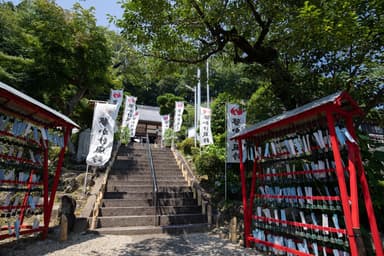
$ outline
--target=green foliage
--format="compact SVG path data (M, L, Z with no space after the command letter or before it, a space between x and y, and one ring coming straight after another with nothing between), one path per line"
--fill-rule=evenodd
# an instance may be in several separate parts
M269 84L264 85L258 88L255 93L253 93L250 99L247 103L247 123L250 124L256 123L262 121L279 113L282 112L283 107L281 103L269 88Z
M372 201L376 216L384 211L384 153L382 144L375 144L370 141L368 136L361 134L358 134L359 140L359 144L366 174L369 186ZM384 222L381 218L377 218L378 225L380 230L384 230ZM365 218L364 225L367 229L369 226L369 220ZM363 209L362 215L365 216L365 209ZM364 202L364 198L358 199L362 202ZM363 207L359 207L362 209ZM362 197L362 195L359 196Z
M90 104L89 100L85 98L84 98L79 101L79 104L75 107L71 117L73 120L77 120L76 122L79 126L84 128L91 127L92 127L93 115L94 110L92 104Z
M198 174L203 175L207 175L209 181L213 182L224 173L225 163L225 149L212 144L205 147L197 157L196 155L195 164Z
M128 145L129 144L131 140L131 136L129 127L123 127L120 131L119 138L121 142L121 144L126 145Z
M194 138L187 138L182 141L182 142L178 144L178 149L182 151L184 155L192 155L192 149L194 146Z
M164 140L164 146L169 147L171 147L172 143L172 141L174 134L173 129L169 128L165 131L163 142Z
M124 35L142 54L180 63L194 64L205 61L209 55L221 65L211 65L215 70L211 78L212 89L219 91L230 91L237 98L247 99L244 95L251 95L259 86L257 81L270 84L268 89L288 110L339 90L347 90L366 107L366 111L380 104L383 100L383 88L378 80L367 78L374 75L370 71L381 67L383 59L381 35L384 31L382 24L384 9L380 1L363 1L359 0L345 1L229 1L163 1L152 4L141 1L126 1L122 3L125 13L122 19L116 22L122 27ZM246 64L234 67L230 61Z
M53 1L45 0L34 0L30 1L24 0L16 7L12 8L6 3L0 3L0 30L2 30L0 49L0 79L21 90L33 97L66 114L72 114L82 98L86 96L93 97L108 90L109 78L107 72L111 62L111 50L105 35L105 28L97 27L93 9L84 9L77 3L71 11L65 11Z
M175 102L178 101L183 101L183 98L182 98L171 93L166 93L166 94L158 96L157 99L157 104L159 105L160 109L160 115L170 114L172 118L174 116L175 106Z

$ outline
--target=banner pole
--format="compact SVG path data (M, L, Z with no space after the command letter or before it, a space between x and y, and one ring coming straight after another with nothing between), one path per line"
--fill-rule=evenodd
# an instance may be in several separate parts
M227 166L228 150L228 136L227 119L227 103L225 103L225 126L224 126L226 131L226 135L225 140L226 148L225 165L225 201L227 201Z
M84 186L83 190L84 196L86 194L86 190L87 178L89 165L87 163L86 167L86 171L84 179Z

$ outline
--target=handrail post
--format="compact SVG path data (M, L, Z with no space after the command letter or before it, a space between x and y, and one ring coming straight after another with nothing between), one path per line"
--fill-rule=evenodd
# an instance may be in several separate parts
M156 175L154 166L153 161L151 148L150 146L148 132L146 135L146 141L148 158L150 166L151 174L152 178L153 188L152 194L153 196L152 201L153 199L152 205L154 209L154 225L157 226L159 225L158 210L158 189Z

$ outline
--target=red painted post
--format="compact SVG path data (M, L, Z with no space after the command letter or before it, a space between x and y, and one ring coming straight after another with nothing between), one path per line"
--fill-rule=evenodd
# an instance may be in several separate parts
M20 220L20 226L24 225L23 224L23 223L25 212L28 206L28 200L30 193L30 191L32 187L31 182L32 184L32 177L34 173L34 171L33 169L30 173L30 175L28 183L27 191L24 195L24 197L21 210L20 211L19 222Z
M357 175L356 167L355 165L356 161L355 150L354 151L355 145L351 142L347 141L348 153L348 167L350 178L350 191L352 204L351 207L352 221L352 225L353 229L360 229L359 208L358 196ZM351 135L355 140L356 142L356 137L354 131L352 119L350 117L346 117L346 125L347 129Z
M357 174L355 166L355 156L352 144L348 142L348 166L350 181L350 188L351 200L352 204L351 205L352 227L355 229L355 228L360 229L359 210L358 194L357 181Z
M243 155L242 144L241 139L238 139L239 154L240 170L240 176L242 187L242 199L243 203L244 219L244 242L246 247L250 247L250 243L247 239L250 233L250 226L247 211L247 199L246 186L245 169L243 161Z
M69 137L70 131L69 127L65 127L64 130L64 143L63 147L60 152L58 162L56 168L55 175L50 196L46 210L45 214L47 215L47 218L43 219L48 223L44 223L49 225L49 222L51 215L54 201L57 188L59 181L62 166L64 158L64 155L66 147Z
M43 190L43 200L44 220L44 225L43 230L42 239L45 239L48 233L49 224L50 220L50 214L48 217L48 195L49 191L48 186L49 186L48 181L49 176L48 163L49 159L48 150L48 141L46 140L41 139L41 144L44 148L44 153L43 174L43 185L44 183Z
M253 164L252 177L252 178L250 194L249 198L250 198L249 202L248 213L248 219L251 220L252 220L253 207L255 191L257 167L257 161L255 157ZM252 221L250 221L250 226L252 223Z
M359 256L357 246L352 227L351 211L349 206L350 200L347 192L347 188L345 180L343 167L337 139L336 135L335 128L334 118L332 113L332 109L328 109L328 111L326 111L326 115L328 124L328 128L330 135L331 144L334 158L336 166L336 173L338 181L343 211L345 216L345 220L346 228L350 246L351 254L353 256Z
M376 256L383 256L384 253L380 235L380 232L378 231L376 218L375 215L369 190L369 188L361 158L360 153L357 146L355 148L355 155L357 159L358 167L358 175L363 195L370 227L375 248L376 254Z

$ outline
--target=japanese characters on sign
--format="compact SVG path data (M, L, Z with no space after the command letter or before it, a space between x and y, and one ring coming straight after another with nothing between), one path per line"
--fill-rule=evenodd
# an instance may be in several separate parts
M138 124L139 118L139 112L137 111L135 111L132 118L129 122L128 126L131 134L131 137L135 137L136 129Z
M161 118L162 126L162 130L161 137L162 135L162 140L164 140L165 132L168 128L169 130L170 120L170 115L162 115Z
M107 163L110 158L113 146L114 130L115 123L114 114L118 105L113 104L103 103L96 103L94 111L93 121L91 133L90 147L88 155L86 159L87 164L91 166L102 166Z
M213 144L213 139L211 129L211 109L201 107L200 121L200 146L204 146L206 145Z
M230 163L239 163L239 151L238 142L233 140L230 140L231 137L238 133L245 127L246 123L246 112L241 109L238 104L231 104L227 103L227 162Z
M182 123L182 116L184 109L184 102L180 101L179 102L175 102L175 110L174 127L174 132L176 132L180 131Z
M130 133L131 137L134 137L135 136L135 132L138 120L138 113L136 110L136 104L137 98L132 96L126 96L125 103L124 111L122 121L121 128L127 127L130 129ZM134 131L131 129L134 128ZM135 119L137 116L137 120Z

